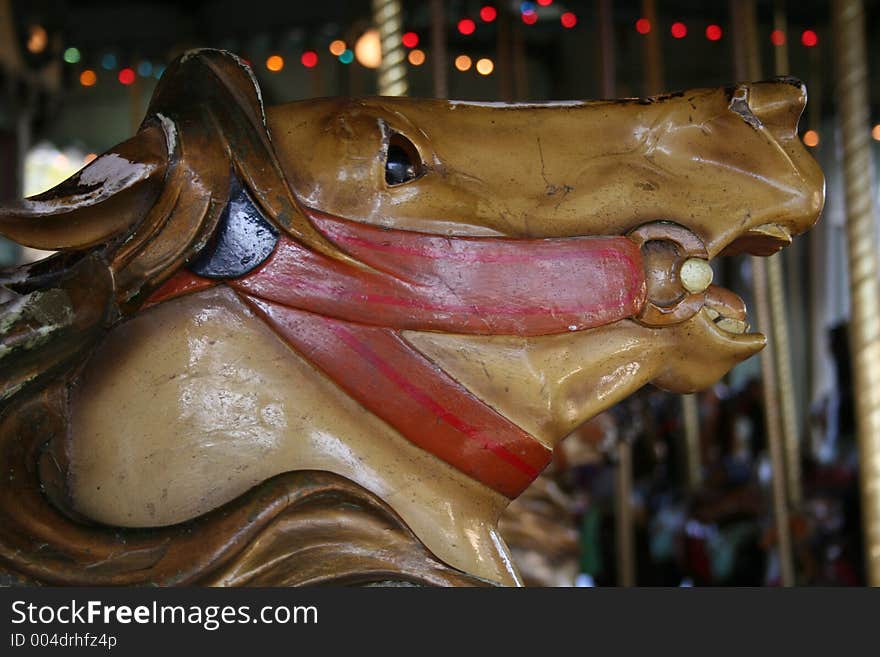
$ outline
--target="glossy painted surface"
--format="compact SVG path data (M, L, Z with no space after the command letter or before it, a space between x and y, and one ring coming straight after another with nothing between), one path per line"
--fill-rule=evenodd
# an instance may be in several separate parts
M311 251L290 239L282 239L272 257L257 271L234 282L236 288L254 296L331 317L378 326L470 333L534 335L564 332L599 326L636 314L644 301L644 274L638 248L627 238L577 238L546 240L514 240L498 238L465 238L458 240L406 231L383 230L325 216L316 221L318 228L351 255L374 269L356 268ZM590 285L591 294L583 295L584 285Z
M435 233L551 237L579 235L621 235L644 223L665 219L679 223L699 235L713 257L752 228L777 223L794 235L810 227L822 206L824 185L820 169L797 138L797 121L806 101L805 87L795 82L768 82L725 88L693 90L656 99L515 106L510 107L406 98L316 100L269 108L267 119L284 171L303 204L327 213L373 224ZM384 185L384 153L391 133L406 135L421 155L424 175L394 188Z
M394 331L339 321L265 301L248 297L255 310L292 346L371 412L388 423L414 444L492 489L512 499L525 490L549 462L551 454L547 447L490 408L410 346Z
M157 527L187 520L231 500L273 475L293 470L326 470L347 477L388 502L432 552L452 566L493 581L515 584L516 578L495 523L509 500L420 449L355 401L285 344L228 289L222 287L186 296L152 308L114 331L96 352L71 400L71 494L76 510L100 522L122 527Z
M766 341L760 334L732 334L718 327L704 308L687 321L663 328L652 328L627 319L608 326L567 335L537 337L448 335L439 333L407 331L403 337L476 395L513 422L546 444L555 445L581 423L650 382L675 392L690 392L710 385L748 354L758 353Z
M230 198L220 218L214 234L208 243L186 267L199 276L215 279L227 279L240 277L250 272L264 262L276 247L279 230L266 220L249 195L241 186L239 181L235 179L230 192Z
M52 205L31 206L28 226L17 212L0 211L0 231L26 242L36 235L43 249L97 245L93 254L115 289L88 321L88 341L67 338L63 346L81 354L57 378L61 392L49 397L64 430L53 429L54 504L73 503L72 512L118 527L153 527L159 552L165 524L195 521L282 471L326 470L348 479L389 505L441 561L494 582L518 582L496 524L507 501L539 467L544 454L580 423L648 381L678 391L698 390L762 347L764 336L746 333L745 304L723 288L684 290L679 269L692 256L704 261L737 249L769 254L815 222L823 202L823 175L797 139L797 121L806 99L803 85L786 80L637 100L502 107L416 99L320 99L264 110L255 81L240 60L214 50L180 57L159 84L144 127L124 152L144 151L141 185L118 185L118 175L90 191L96 203L66 203L70 189L48 194L70 213L59 223ZM230 172L235 172L265 219L280 231L274 254L249 275L208 282L185 269L215 237L230 190ZM15 522L0 525L0 560L17 558L6 536L45 535L22 526L55 523L81 565L106 538L84 525L64 526L51 504L24 516L0 499ZM324 533L332 505L307 524L316 540L344 545L319 567L327 574L375 544L375 532ZM245 527L223 525L214 536L221 545L236 544ZM388 149L405 161L406 176L388 176ZM167 163L155 163L158 134L166 137ZM659 258L651 240L681 245ZM420 436L420 424L457 424ZM277 550L248 559L250 573ZM15 430L0 436L0 447L14 448ZM52 286L50 279L23 276L35 285ZM107 567L124 580L124 563Z
M229 275L228 282L279 335L353 397L419 447L505 496L515 498L533 481L550 460L549 449L476 398L400 338L400 329L413 328L475 333L528 335L570 332L636 315L644 302L644 272L637 244L626 238L503 239L474 237L454 239L421 233L383 229L322 215L312 217L317 227L336 245L374 270L358 269L312 252L284 236L261 268L241 278ZM209 283L183 274L173 279L148 300L153 304ZM583 295L584 283L590 284L590 295Z

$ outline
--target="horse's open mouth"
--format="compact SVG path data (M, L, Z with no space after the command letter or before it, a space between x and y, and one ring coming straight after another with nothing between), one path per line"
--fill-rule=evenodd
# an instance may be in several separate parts
M750 327L747 320L747 312L745 303L739 296L725 288L717 286L710 286L707 290L705 304L702 310L714 325L727 333L736 334L743 334L748 332Z
M735 293L725 288L712 284L713 274L710 256L703 242L693 232L678 224L662 221L643 225L629 234L641 247L646 275L647 296L645 305L637 320L649 326L665 326L680 323L700 313L721 337L751 343L764 337L759 333L750 334L745 302ZM769 224L751 229L722 249L718 256L748 254L762 256L772 255L791 243L791 235L787 228L778 224Z

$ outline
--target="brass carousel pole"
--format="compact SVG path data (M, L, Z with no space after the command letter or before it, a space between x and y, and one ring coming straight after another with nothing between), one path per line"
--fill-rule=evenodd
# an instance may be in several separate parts
M402 43L402 9L400 0L372 0L373 18L379 32L380 38L382 58L378 73L378 94L386 96L404 96L408 94L408 86L406 78L405 56L404 47Z
M772 497L782 586L792 586L795 582L787 491L785 483L785 462L783 437L781 427L780 401L777 386L775 347L772 326L771 300L768 288L768 274L764 258L752 257L751 262L756 311L759 327L770 334L770 340L761 355L761 366L765 413L765 427L772 465ZM730 0L734 36L736 78L758 80L762 78L759 57L754 0Z
M880 366L880 291L878 259L878 243L874 219L872 196L874 192L869 137L869 105L864 10L862 0L833 0L832 9L835 44L835 58L844 173L851 308L849 334L853 371L860 466L863 524L868 584L880 587Z
M702 472L699 413L699 397L695 394L681 394L685 447L685 459L687 488L691 491L696 491L700 487L702 479Z
M660 36L659 24L657 20L656 0L641 0L641 16L648 20L652 28L644 37L643 58L644 89L645 95L655 95L664 91L662 51L660 45Z
M431 0L430 4L431 20L431 49L434 95L437 98L448 98L449 94L448 87L448 71L446 33L446 20L444 6L444 0Z
M641 16L650 22L652 28L643 38L642 58L643 82L643 94L650 96L664 92L663 60L658 27L656 0L641 0ZM690 490L699 488L701 477L701 456L698 397L693 394L680 395L683 421L684 461L687 485Z
M497 27L497 68L499 83L499 98L505 102L512 102L514 98L513 65L513 55L511 43L512 25L512 12L509 5L503 3L498 6Z
M522 21L513 21L512 26L512 58L514 97L516 101L524 101L528 99L528 85L527 64L524 37Z
M641 0L641 16L648 20L652 28L643 38L642 60L643 80L643 94L650 96L664 92L663 60L658 27L656 0ZM699 487L701 480L701 454L698 397L693 394L681 395L686 479L688 488L693 491Z
M599 74L601 89L601 97L610 99L616 95L616 82L614 37L612 11L612 5L610 0L596 0L596 8L599 42L599 59L600 69Z
M618 585L626 587L634 586L636 582L636 567L634 517L632 505L633 475L632 446L626 438L621 438L616 445L617 468L615 482L615 528L617 559ZM616 95L612 7L610 0L596 0L596 9L599 34L600 76L600 93L603 98L612 98Z
M781 406L781 427L785 451L786 475L785 479L789 504L795 508L800 505L802 496L801 485L800 441L797 417L792 369L787 307L783 277L783 254L779 253L767 259L767 273L770 301L772 335L778 387ZM776 75L788 75L787 42L776 48L774 66ZM774 28L786 32L785 16L781 2L777 1L774 11Z
M620 439L616 446L617 468L617 475L615 479L615 498L616 502L615 525L615 536L618 556L617 558L618 585L625 587L635 586L636 580L636 571L634 517L632 505L633 477L632 445L625 437Z

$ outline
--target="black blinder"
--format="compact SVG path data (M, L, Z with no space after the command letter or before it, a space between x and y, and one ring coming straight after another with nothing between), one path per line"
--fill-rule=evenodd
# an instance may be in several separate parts
M278 240L279 234L277 229L269 223L238 180L234 178L230 194L230 198L220 218L214 234L208 243L188 265L189 270L202 277L214 279L233 279L243 276L264 262L273 251Z

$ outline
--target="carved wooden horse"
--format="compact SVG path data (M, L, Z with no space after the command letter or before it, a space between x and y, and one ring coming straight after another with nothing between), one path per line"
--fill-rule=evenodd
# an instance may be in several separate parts
M321 99L264 109L250 69L228 53L198 50L179 59L161 80L141 130L58 187L0 212L0 232L23 244L62 253L7 275L1 321L0 568L14 581L99 584L289 584L398 581L428 584L519 583L496 524L501 512L544 468L556 443L580 423L649 382L683 393L706 386L764 345L763 335L746 333L745 308L736 295L710 284L710 258L743 251L770 254L815 222L823 203L823 175L797 139L796 125L806 99L803 85L791 80L700 90L651 99L512 106L399 98Z

